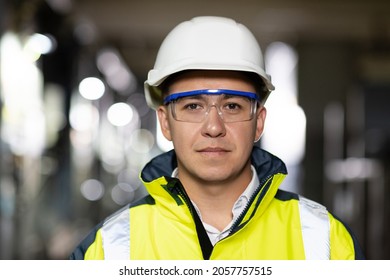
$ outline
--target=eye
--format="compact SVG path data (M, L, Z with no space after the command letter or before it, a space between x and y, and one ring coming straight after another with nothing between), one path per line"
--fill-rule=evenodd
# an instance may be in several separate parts
M202 107L198 104L193 103L188 103L190 104L186 104L184 107L184 109L191 110L196 110L201 108Z
M197 111L201 110L206 107L205 106L203 102L197 99L189 98L184 98L177 101L176 106L182 111Z
M240 114L250 110L250 101L248 98L232 96L228 96L222 105L221 109L226 113L229 114Z
M236 111L241 109L243 107L240 104L236 103L228 103L224 105L224 108L230 111Z

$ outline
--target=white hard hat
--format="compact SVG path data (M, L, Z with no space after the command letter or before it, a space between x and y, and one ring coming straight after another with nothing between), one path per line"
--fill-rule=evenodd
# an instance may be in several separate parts
M159 87L166 78L175 73L185 70L226 70L252 72L260 76L263 81L268 92L274 90L270 77L265 71L263 58L260 47L253 34L243 25L228 18L208 16L196 17L189 21L182 22L171 31L164 40L158 52L154 67L148 74L148 77L144 84L146 99L150 107L155 108L162 104L162 100L161 91Z

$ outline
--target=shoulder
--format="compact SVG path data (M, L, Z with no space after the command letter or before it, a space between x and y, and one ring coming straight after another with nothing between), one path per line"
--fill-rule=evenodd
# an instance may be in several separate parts
M92 253L93 255L92 259L102 259L104 254L102 247L102 232L106 230L107 227L112 227L118 225L121 221L123 222L126 216L129 211L130 205L126 205L115 212L93 227L89 232L82 240L74 250L69 257L72 260L81 260L89 258L88 256Z
M100 233L99 232L102 226L103 226L103 222L101 222L95 226L84 238L78 245L74 250L69 257L69 259L74 260L84 260L86 256L88 250L92 247L94 247L99 240Z
M330 226L331 230L330 235L330 241L332 245L331 259L353 259L360 260L365 259L365 255L355 234L347 224L342 220L338 217L331 213L330 214Z
M128 238L129 232L129 218L131 209L143 205L154 205L154 199L148 195L134 203L125 205L96 225L90 231L78 245L71 254L69 258L73 260L80 260L88 258L91 253L94 258L103 258L103 239L110 240L118 239L120 237L124 239Z
M279 189L274 197L278 200L283 201L292 201L298 204L301 209L306 210L315 215L319 215L321 216L325 214L326 214L327 216L328 212L325 206L319 203L305 197L296 193L287 191L280 189Z
M364 255L356 237L350 228L339 218L333 214L323 205L304 196L279 189L275 197L277 199L281 201L294 203L298 206L303 236L307 249L306 254L308 258L327 258L327 256L331 259L364 259ZM315 248L315 250L310 251L308 248ZM320 256L317 252L323 252Z

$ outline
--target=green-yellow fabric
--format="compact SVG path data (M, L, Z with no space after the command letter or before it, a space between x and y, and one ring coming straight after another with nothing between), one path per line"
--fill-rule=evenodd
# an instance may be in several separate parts
M298 200L293 199L285 201L276 199L274 195L284 175L279 173L273 177L271 186L256 210L253 203L242 222L246 224L234 234L222 240L215 245L210 259L226 260L243 259L247 260L262 259L282 260L287 259L305 259L304 247L298 205ZM155 199L155 204L142 204L123 211L130 211L129 225L130 229L130 258L140 260L162 259L169 260L198 260L203 259L193 219L189 210L185 203L178 204L172 197L161 185L167 185L166 179L162 177L152 182L146 183L147 190ZM354 259L354 249L353 242L349 234L341 223L329 214L331 229L331 259ZM100 229L94 241L86 252L85 259L104 259L104 253Z
M299 196L279 189L281 183L286 175L284 164L278 159L259 149L255 149L252 163L256 169L261 183L255 197L248 206L240 223L234 226L234 232L216 243L210 256L211 260L239 259L250 260L260 259L277 260L293 259L297 260L306 259L305 252L305 242L302 234L304 225L300 211L304 206L300 205ZM174 154L164 155L155 161L148 164L141 174L141 178L149 194L145 199L122 209L121 211L129 211L126 219L120 221L121 227L130 233L128 238L120 239L124 246L130 246L128 259L151 260L157 259L172 260L198 260L203 259L202 249L199 241L193 216L188 205L188 198L180 190L184 190L180 183L179 191L174 183L179 181L169 176L174 167L167 164L174 161ZM315 238L316 228L310 232L310 237L314 237L312 244L311 253L317 249L316 244L321 244L321 248L329 248L329 259L349 259L364 258L358 245L349 231L339 219L328 213L328 233L318 236L329 236L327 240ZM96 227L74 252L72 259L105 259L105 246L110 246L109 242L116 242L115 233L102 223ZM110 241L104 240L107 228L110 235ZM115 217L110 219L111 224L115 223ZM165 174L156 178L153 174Z

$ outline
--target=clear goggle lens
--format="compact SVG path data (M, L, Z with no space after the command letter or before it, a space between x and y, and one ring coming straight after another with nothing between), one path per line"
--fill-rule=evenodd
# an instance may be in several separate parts
M260 101L258 96L256 93L232 90L225 90L219 89L217 90L200 90L176 93L168 96L164 99L164 104L170 106L172 114L175 120L184 122L199 123L204 121L214 106L218 113L218 114L224 122L239 122L251 120L255 114L258 102Z

